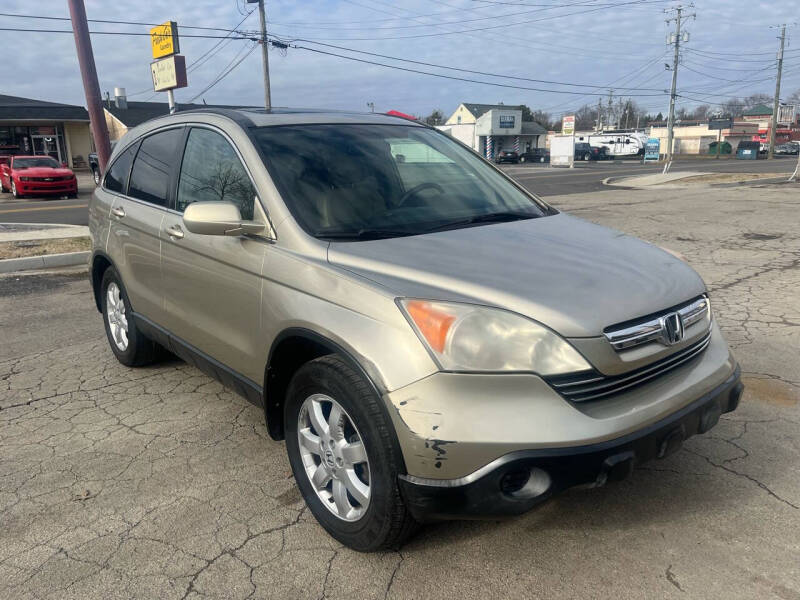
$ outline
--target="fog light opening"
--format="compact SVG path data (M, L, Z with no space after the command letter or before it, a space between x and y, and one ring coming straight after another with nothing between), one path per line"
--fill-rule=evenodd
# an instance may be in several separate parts
M550 487L551 483L551 479L548 473L538 468L533 468L524 467L508 471L501 477L500 484L500 489L502 493L516 499L530 499L544 494Z

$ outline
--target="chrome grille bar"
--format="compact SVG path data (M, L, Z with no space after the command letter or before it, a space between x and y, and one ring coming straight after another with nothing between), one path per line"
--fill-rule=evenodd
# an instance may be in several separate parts
M607 331L603 334L615 350L619 351L650 342L656 341L665 345L671 345L665 338L665 329L664 320L666 315L675 312L679 314L685 328L703 319L710 318L710 304L707 297L703 296L673 311L667 311L664 315L660 315L649 320L635 325Z

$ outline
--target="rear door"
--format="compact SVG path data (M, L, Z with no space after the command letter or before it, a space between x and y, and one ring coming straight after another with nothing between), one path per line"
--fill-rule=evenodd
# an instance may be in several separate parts
M111 223L108 250L121 277L134 312L158 324L164 322L160 230L170 200L169 195L176 165L179 143L183 135L184 126L180 126L157 131L144 137L141 141L125 151L111 167L104 181L104 187L116 195L111 211ZM126 162L132 161L129 177L124 177Z
M236 203L244 220L266 220L256 202L256 189L244 163L230 139L217 129L199 125L190 127L186 140L176 187L175 202L162 224L163 249L162 254L166 328L179 339L261 386L264 366L258 358L264 354L260 329L261 272L269 244L266 239L255 236L230 237L195 234L187 230L182 221L183 210L193 202L224 201Z

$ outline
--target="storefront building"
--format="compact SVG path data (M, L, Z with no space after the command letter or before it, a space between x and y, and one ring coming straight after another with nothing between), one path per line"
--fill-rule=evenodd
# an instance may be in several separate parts
M520 154L543 144L547 131L535 121L522 121L522 110L515 106L462 103L444 125L437 127L472 148L486 158L494 159L501 150L514 150Z
M42 101L5 95L0 95L0 155L49 155L61 163L65 163L72 168L83 168L87 166L87 158L92 149L88 112L83 107Z

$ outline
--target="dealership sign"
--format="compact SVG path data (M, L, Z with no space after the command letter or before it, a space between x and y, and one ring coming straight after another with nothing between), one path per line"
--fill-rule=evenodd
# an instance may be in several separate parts
M708 130L716 130L731 129L733 125L733 118L718 118L709 120Z
M187 81L185 57L181 55L175 55L164 59L151 63L151 71L154 91L163 91L178 88L182 88L187 86Z
M564 116L562 120L562 129L561 133L570 135L575 133L575 115L570 115L568 116Z
M790 105L780 105L778 111L778 118L777 120L778 124L782 124L787 125L794 123L796 119L796 105L792 104Z

